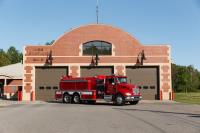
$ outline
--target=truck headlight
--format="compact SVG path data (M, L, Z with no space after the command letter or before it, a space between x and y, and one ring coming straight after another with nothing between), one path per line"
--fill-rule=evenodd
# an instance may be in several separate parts
M126 96L131 96L131 93L126 93Z

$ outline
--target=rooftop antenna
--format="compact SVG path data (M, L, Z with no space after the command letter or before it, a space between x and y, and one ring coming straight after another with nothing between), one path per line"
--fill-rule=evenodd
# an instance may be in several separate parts
M98 8L99 4L99 0L97 0L96 11L96 15L97 19L96 17L97 21L97 25L99 23L98 20L99 22L98 17L98 12L99 14Z

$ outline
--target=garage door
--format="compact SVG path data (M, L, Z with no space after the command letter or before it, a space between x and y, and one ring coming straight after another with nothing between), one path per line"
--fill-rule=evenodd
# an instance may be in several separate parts
M48 101L52 101L56 98L54 98L55 90L57 90L59 86L59 81L61 76L63 75L67 75L68 73L68 68L66 67L50 67L46 68L42 67L36 67L35 72L35 86L36 92L35 91L36 99L37 100Z
M139 85L139 86L141 89L141 91L143 99L149 100L158 99L159 97L159 84L158 71L158 67L127 67L126 70L126 74L128 77L128 81L132 83L133 84Z
M81 67L81 77L86 77L100 75L111 75L115 72L114 71L113 67Z

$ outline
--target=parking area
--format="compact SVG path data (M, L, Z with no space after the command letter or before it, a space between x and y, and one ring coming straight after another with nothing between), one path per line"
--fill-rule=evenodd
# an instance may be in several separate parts
M26 132L33 133L75 133L79 132L86 133L90 132L101 133L168 133L177 132L188 133L200 133L200 105L194 105L182 104L174 102L143 101L137 105L115 106L111 104L101 103L97 103L96 105L78 104L47 103L43 102L29 103L18 103L8 104L4 106L0 106L0 132L3 133L28 133Z

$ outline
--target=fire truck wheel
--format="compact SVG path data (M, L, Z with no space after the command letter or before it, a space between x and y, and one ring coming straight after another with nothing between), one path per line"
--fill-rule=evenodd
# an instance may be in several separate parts
M66 93L65 95L64 93L63 99L63 103L71 103L71 96L70 95Z
M116 105L124 105L125 103L124 97L120 94L117 94L115 98L115 101Z
M139 101L133 101L129 102L131 105L135 105L139 103Z
M73 103L78 104L80 103L80 98L79 94L75 93L73 96Z

